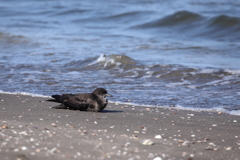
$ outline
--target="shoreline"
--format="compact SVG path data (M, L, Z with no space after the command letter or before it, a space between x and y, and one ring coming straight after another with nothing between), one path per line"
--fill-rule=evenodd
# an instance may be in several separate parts
M142 104L137 104L129 102L117 102L109 100L108 102L112 104L128 105L135 106L146 107L144 108L150 107L154 107L166 109L170 109L183 110L187 111L202 112L215 112L221 114L227 114L231 115L240 116L240 110L235 110L229 111L225 109L219 108L199 108L197 109L184 107L180 106L174 107L162 106L158 106ZM18 95L34 97L45 98L49 98L49 99L53 98L51 96L47 96L38 94L34 94L26 92L5 92L0 90L0 95L3 94Z
M105 110L99 113L51 109L49 108L57 104L46 100L50 98L38 97L33 97L29 95L11 94L1 93L0 100L0 153L4 159L37 159L41 160L51 156L51 159L146 159L165 160L176 159L180 160L221 159L229 159L240 160L240 116L232 115L225 113L185 110L173 108L149 107L117 103L109 103Z

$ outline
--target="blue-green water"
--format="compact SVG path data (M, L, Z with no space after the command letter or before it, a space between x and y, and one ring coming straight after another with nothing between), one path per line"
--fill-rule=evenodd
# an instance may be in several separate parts
M240 1L212 0L197 1L187 0L166 1L158 0L131 0L126 2L122 0L106 1L89 0L85 1L45 0L26 1L16 0L14 1L0 1L0 14L1 18L0 31L0 91L5 92L27 92L32 94L49 95L60 93L92 92L96 87L105 87L113 96L112 101L129 102L144 105L154 105L170 107L178 107L198 109L220 109L239 112L240 108Z

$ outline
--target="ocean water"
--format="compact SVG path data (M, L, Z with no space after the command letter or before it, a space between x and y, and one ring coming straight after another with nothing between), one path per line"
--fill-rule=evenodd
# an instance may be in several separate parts
M114 0L110 1L102 0L83 0L79 1L55 0L14 0L8 1L0 0L0 14L1 18L0 29L0 91L13 93L22 92L47 96L58 93L68 93L91 92L98 87L105 87L109 93L115 95L110 99L111 101L146 105L197 109L222 110L231 113L240 113L240 0L172 0L168 1L162 0Z

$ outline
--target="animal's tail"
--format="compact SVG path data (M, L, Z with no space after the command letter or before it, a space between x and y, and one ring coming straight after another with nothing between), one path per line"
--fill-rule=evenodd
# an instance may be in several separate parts
M58 102L63 103L64 100L62 96L60 95L52 95L53 98Z

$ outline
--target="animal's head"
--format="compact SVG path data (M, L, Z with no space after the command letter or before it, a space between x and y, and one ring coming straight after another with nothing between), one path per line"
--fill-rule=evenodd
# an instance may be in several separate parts
M112 95L108 94L107 90L103 88L98 88L94 90L93 93L94 94L98 95L99 96L108 97L106 96L110 97L114 97Z

